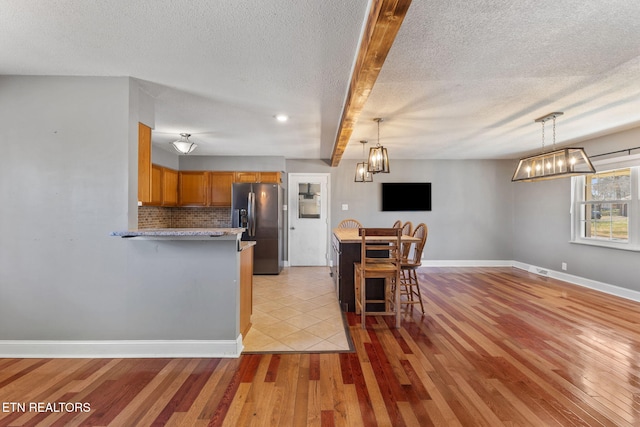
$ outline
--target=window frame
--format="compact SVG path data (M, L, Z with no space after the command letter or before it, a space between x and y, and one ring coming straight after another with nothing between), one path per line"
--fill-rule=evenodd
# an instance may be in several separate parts
M571 243L632 251L640 251L640 156L631 156L624 159L609 159L594 163L599 173L605 173L622 169L630 169L630 187L631 200L625 200L585 201L586 179L592 175L575 176L571 178ZM623 241L611 240L593 237L583 237L582 230L585 222L583 206L591 204L614 204L617 203L628 203L628 239Z

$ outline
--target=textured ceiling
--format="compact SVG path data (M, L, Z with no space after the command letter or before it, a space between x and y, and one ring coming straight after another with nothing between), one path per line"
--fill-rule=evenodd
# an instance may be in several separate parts
M89 2L77 0L0 0L0 74L118 76L138 78L156 101L155 145L165 147L182 132L190 132L199 147L192 155L282 155L288 158L329 158L332 149L368 5L366 0L247 1L243 0L175 2L166 0ZM561 144L640 125L640 4L626 0L559 1L501 0L468 1L414 0L342 158L360 158L362 153L361 139L376 141L375 117L384 117L379 136L393 158L511 158L541 148L541 129L534 119L556 110L565 112L557 121L557 142ZM273 119L280 112L292 116L284 125Z

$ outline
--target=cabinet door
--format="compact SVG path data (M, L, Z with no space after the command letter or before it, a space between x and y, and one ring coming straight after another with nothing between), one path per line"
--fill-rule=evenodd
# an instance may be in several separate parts
M151 170L151 197L149 203L143 203L150 205L160 205L162 202L162 195L163 191L162 180L162 167L157 165L153 164Z
M212 206L225 206L223 207L231 206L232 190L232 184L234 180L234 172L210 172L210 194L209 205Z
M235 172L234 182L243 183L256 183L260 182L260 172Z
M260 181L258 182L265 183L271 183L280 184L281 182L281 173L279 172L260 172Z
M176 206L178 202L178 172L174 170L166 168L163 168L162 173L163 192L162 195L162 206Z
M209 177L207 172L199 171L181 171L179 174L179 186L178 190L180 206L207 206L208 200L208 183Z
M253 298L253 247L249 247L241 251L240 256L240 330L245 338L251 326L251 319Z
M138 158L138 201L145 203L150 203L151 201L152 170L151 155L151 128L139 122Z

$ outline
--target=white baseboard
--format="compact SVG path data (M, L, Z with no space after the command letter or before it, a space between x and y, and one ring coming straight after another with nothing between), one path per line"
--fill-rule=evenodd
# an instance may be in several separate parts
M517 261L513 261L513 267L544 276L549 277L609 294L638 302L640 302L640 292L601 282L569 274L562 272L539 267Z
M560 271L556 271L512 260L422 260L422 267L513 267L527 271L536 274L564 281L570 283L599 291L616 296L635 301L640 303L640 292L601 282L565 273Z
M420 264L424 267L509 267L513 266L513 261L509 260L424 260L424 258Z
M0 358L235 358L239 357L243 349L242 340L242 334L235 340L142 340L74 341L19 340L0 340Z

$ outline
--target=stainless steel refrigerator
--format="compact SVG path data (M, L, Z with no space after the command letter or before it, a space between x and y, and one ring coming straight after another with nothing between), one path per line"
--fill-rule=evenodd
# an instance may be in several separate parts
M282 214L283 192L279 184L253 183L234 183L232 190L232 226L245 228L241 240L250 241L257 241L254 247L253 274L279 274L282 269L284 252L283 243L283 227Z

